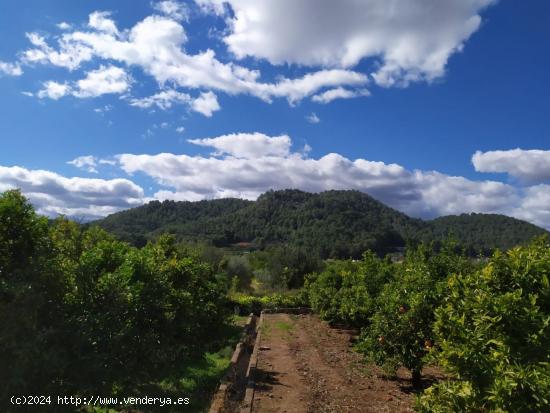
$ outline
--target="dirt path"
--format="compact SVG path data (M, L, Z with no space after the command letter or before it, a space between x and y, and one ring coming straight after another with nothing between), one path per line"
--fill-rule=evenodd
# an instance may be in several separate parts
M258 361L257 385L253 403L253 413L281 413L366 412L410 412L414 396L411 392L409 378L405 372L400 372L396 379L391 380L381 377L381 373L375 366L367 366L361 361L361 357L350 348L350 336L345 332L330 328L315 316L309 315L266 314L262 331L261 349Z

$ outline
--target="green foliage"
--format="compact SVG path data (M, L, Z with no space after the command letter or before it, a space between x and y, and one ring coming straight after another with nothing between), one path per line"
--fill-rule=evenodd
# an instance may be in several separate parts
M441 306L436 312L435 332L440 350L436 360L452 375L453 379L439 383L426 391L418 401L418 409L422 412L541 412L550 410L550 249L546 239L539 239L527 247L513 249L505 254L497 252L483 269L475 272L455 275L449 278L447 285L448 293Z
M119 394L127 390L139 395L139 385L159 380L188 361L200 359L203 353L218 342L220 329L227 323L228 309L223 289L210 266L181 253L173 237L164 236L140 249L129 246L96 227L85 230L71 222L61 219L49 226L46 219L37 217L32 208L19 192L9 191L0 196L0 378L0 403L13 394Z
M420 385L421 372L427 355L433 346L433 333L434 311L444 297L444 285L448 274L467 272L471 267L469 260L456 251L456 246L450 242L438 253L425 246L409 251L404 262L400 265L395 266L395 277L385 285L377 300L376 308L368 326L363 330L358 348L378 364L393 372L400 366L404 366L412 372L414 386Z
M114 214L95 223L138 247L162 233L174 234L179 241L202 242L220 247L230 247L239 242L249 242L251 246L262 250L272 246L286 246L307 252L306 256L318 256L322 258L361 258L364 251L371 250L382 256L406 245L406 241L441 242L451 234L474 255L496 248L506 248L527 242L535 236L547 233L543 229L519 220L497 215L475 214L441 218L427 222L409 217L377 201L366 194L356 191L330 191L314 194L294 190L268 191L253 202L234 199L228 199L194 202L154 201L144 206ZM283 280L274 279L274 284L285 281Z
M362 260L357 262L349 261L339 261L331 262L324 271L319 274L311 275L306 281L306 288L312 308L320 314L322 318L332 323L342 323L350 326L361 327L367 324L375 309L375 301L383 285L393 276L393 266L389 260L378 258L373 252L365 252Z
M253 277L253 270L246 256L230 256L227 260L225 267L225 272L229 280L237 280L234 287L241 291L250 289L250 285Z
M268 248L264 251L259 251L252 254L252 258L257 269L255 273L258 280L268 287L275 289L288 289L299 288L303 286L306 275L322 270L323 263L319 257L313 252L309 252L302 248L287 246L276 246Z
M474 256L478 254L489 256L496 247L504 251L522 244L526 244L534 238L547 232L532 224L500 215L471 213L452 216L441 217L428 222L430 227L423 239L440 241L445 239L450 235L459 240L461 244L467 248L470 255Z
M263 309L288 308L294 308L307 307L308 303L307 298L303 291L299 290L281 294L279 293L271 294L260 296L249 295L241 293L236 293L229 296L230 302L233 307L238 307L241 315L247 315L251 313L259 314Z

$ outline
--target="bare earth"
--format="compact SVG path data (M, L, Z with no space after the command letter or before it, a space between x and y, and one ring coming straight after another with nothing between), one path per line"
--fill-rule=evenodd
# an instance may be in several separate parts
M265 314L262 330L261 349L258 361L258 373L252 411L256 413L281 413L366 412L412 412L413 396L410 385L410 377L405 371L400 371L397 378L391 379L384 378L382 372L374 366L364 364L361 360L361 356L351 349L350 336L347 332L331 328L315 316L311 315ZM428 368L424 373L429 379L435 373Z

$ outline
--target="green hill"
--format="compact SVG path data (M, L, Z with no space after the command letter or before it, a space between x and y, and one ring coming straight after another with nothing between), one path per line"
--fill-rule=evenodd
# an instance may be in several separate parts
M495 248L504 248L523 243L547 231L528 223L501 215L474 214L444 217L429 221L412 218L383 204L366 194L356 191L329 191L315 194L294 190L269 191L254 201L235 199L224 199L194 202L154 201L146 205L114 214L93 223L136 245L140 245L164 232L173 233L179 240L208 242L221 247L226 247L241 242L251 243L258 248L284 243L314 251L323 257L358 257L366 248L382 253L390 252L404 246L409 241L436 241L447 238L449 234L473 252L481 250L485 251Z

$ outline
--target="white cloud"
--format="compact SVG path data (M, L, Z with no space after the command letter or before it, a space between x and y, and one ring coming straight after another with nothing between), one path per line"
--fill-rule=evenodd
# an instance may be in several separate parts
M184 133L185 131L185 127L181 126L180 126L176 128L176 132L180 134Z
M460 50L471 35L479 29L481 22L480 12L496 0L411 0L398 2L385 0L341 0L337 1L301 0L195 0L203 9L209 6L212 11L218 14L223 13L223 4L231 5L233 12L225 14L230 30L223 40L238 59L248 56L265 59L273 64L294 63L313 66L350 68L366 58L377 58L380 66L373 76L379 84L387 86L421 80L432 80L443 75L450 56Z
M191 108L195 111L202 114L207 117L210 117L214 114L212 113L221 109L218 102L217 97L213 92L209 91L210 92L202 92L199 97L193 100L191 104Z
M72 25L66 22L61 22L56 25L60 30L68 30L72 29Z
M120 94L126 92L130 87L132 80L123 69L113 66L106 67L102 65L99 69L88 72L85 78L77 81L72 85L65 83L60 83L53 81L48 81L43 84L44 88L37 93L38 98L48 98L56 100L62 97L69 95L79 98L90 98L100 96L106 94Z
M0 191L16 188L20 188L35 206L38 212L50 216L55 216L60 214L87 219L96 218L121 210L141 205L144 199L143 189L127 179L110 179L112 180L81 178L77 177L67 178L53 172L42 170L29 170L18 166L8 167L0 166Z
M96 108L95 107L94 112L98 113L102 115L105 113L110 111L113 110L113 106L109 104L108 104L101 107Z
M224 63L218 60L214 52L209 49L194 55L187 54L183 47L187 40L187 36L182 25L170 18L156 15L147 17L128 30L121 34L115 31L116 25L104 14L95 12L90 17L90 25L96 30L88 31L77 31L64 33L58 41L58 50L48 45L45 38L35 33L28 34L28 38L34 47L23 52L23 60L27 63L46 63L74 70L82 64L95 58L102 60L114 61L130 66L136 66L155 79L161 86L170 83L182 88L224 92L231 95L240 94L249 94L269 102L274 98L286 98L289 102L294 103L328 88L343 86L353 87L364 86L368 81L367 75L349 70L338 69L322 70L306 74L302 78L292 79L283 78L273 83L260 82L261 72L231 63ZM197 105L203 101L200 97Z
M190 109L194 111L202 114L207 117L211 117L214 112L220 109L217 97L213 92L203 92L196 98L192 98L189 94L177 91L173 89L167 89L150 96L142 98L130 98L129 101L130 105L142 108L148 108L155 106L163 110L169 109L175 104L183 104L189 106Z
M101 66L99 69L88 72L86 78L76 81L76 89L73 95L80 98L84 98L95 97L106 94L120 94L126 92L130 87L131 79L127 73L121 68L114 66Z
M97 159L93 156L89 155L87 156L81 156L76 158L71 161L69 161L66 163L73 165L78 168L81 169L85 170L91 173L98 173L98 170L96 169L97 165Z
M189 16L189 10L186 5L177 1L171 0L166 0L153 3L153 8L157 11L167 16L179 21L182 20L188 20Z
M226 154L234 157L247 159L268 156L272 156L285 157L290 153L291 141L290 137L286 135L271 137L261 133L254 133L250 134L244 133L225 135L216 138L194 139L187 140L191 143L216 149L215 155L221 155Z
M326 104L331 102L337 99L348 99L363 96L369 96L370 92L366 89L351 90L341 87L330 89L322 93L313 96L312 101L319 103Z
M191 95L184 93L171 89L161 91L154 95L148 97L140 98L134 98L130 99L130 105L142 108L149 108L153 106L156 106L161 109L164 110L171 108L174 103L183 104L188 104L191 100Z
M65 96L71 92L70 86L64 83L60 83L53 81L48 81L43 83L43 89L37 92L37 96L42 99L45 98L49 98L55 100L57 100Z
M307 155L311 148L307 145L297 151L291 151L292 141L287 135L272 137L259 133L242 133L189 141L194 144L215 149L210 156L163 153L153 155L128 153L105 159L99 159L93 156L81 156L68 163L93 172L98 165L113 165L130 174L143 173L155 180L160 187L154 196L159 199L195 200L228 197L254 199L266 190L293 188L314 192L336 189L353 189L365 192L385 203L412 216L430 218L442 215L476 212L483 213L498 213L516 217L550 229L550 185L516 186L491 180L477 181L433 171L408 170L399 165L361 159L349 159L333 152L318 158L311 158ZM31 199L41 213L52 215L61 213L73 216L98 217L123 209L139 205L146 201L141 187L126 179L103 179L67 178L48 171L34 171L19 167L0 167L0 191L18 187Z
M333 189L353 189L368 193L388 205L416 217L431 218L443 215L473 212L506 214L550 228L550 184L523 188L495 181L476 181L457 176L450 176L434 171L410 171L397 164L389 164L361 159L352 160L335 153L330 153L317 159L309 158L306 149L295 153L290 150L292 142L288 136L272 137L257 133L227 135L216 138L190 140L191 143L214 148L215 152L210 157L165 153L150 155L123 154L116 157L120 167L129 174L140 172L154 178L161 187L155 196L164 199L196 200L232 196L253 199L269 189L296 188L312 192L318 192Z
M477 151L472 158L472 162L477 172L506 173L527 182L546 182L550 181L550 150L525 150L517 148L512 150L483 152Z
M315 124L320 123L320 119L316 114L312 112L310 115L306 116L306 120L310 123Z
M90 14L89 19L88 25L92 28L105 33L114 35L118 35L118 30L114 21L109 18L112 13L104 11L101 12L97 11Z
M523 198L519 206L511 213L518 218L523 219L550 230L550 185L541 184L526 188Z
M81 98L90 98L112 93L118 94L126 92L130 87L131 79L125 71L119 67L113 66L101 66L99 69L88 72L85 78L77 81L76 84L76 89L73 93L74 96Z
M26 36L34 47L21 53L21 59L22 63L29 64L37 63L46 64L48 63L57 66L66 68L70 70L75 70L84 62L90 61L93 57L92 48L77 42L70 41L70 33L63 34L59 40L59 47L60 51L55 50L47 44L44 37L36 33L27 33Z
M4 75L11 76L20 76L24 73L19 63L12 63L0 61L0 76Z

